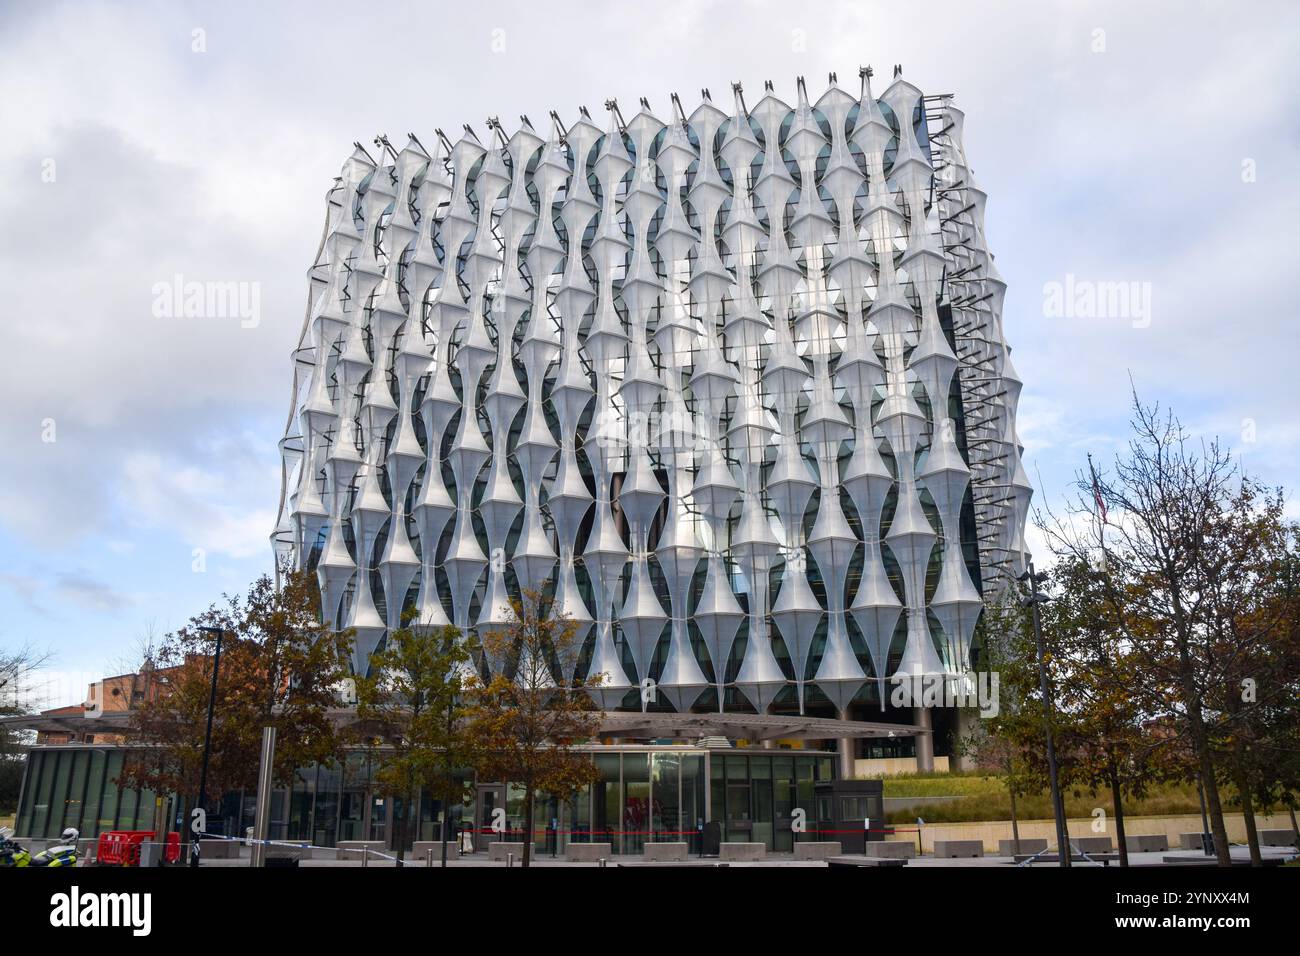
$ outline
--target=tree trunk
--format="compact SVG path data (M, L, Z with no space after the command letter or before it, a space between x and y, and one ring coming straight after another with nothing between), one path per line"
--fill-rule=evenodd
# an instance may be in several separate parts
M406 815L408 807L404 806L403 811L394 822L396 830L394 837L394 846L396 857L396 866L401 867L403 864L406 821Z
M1233 743L1232 765L1234 780L1240 795L1252 867L1262 866L1262 859L1248 776L1245 765L1244 742L1239 734L1235 734Z
M1120 782L1118 772L1112 756L1108 768L1116 826L1116 834L1118 845L1119 862L1121 867L1128 867L1129 865Z
M1195 675L1191 660L1188 642L1180 627L1178 645L1180 665L1180 678L1186 698L1189 729L1204 789L1218 865L1222 867L1231 867L1231 857L1209 742L1209 738L1202 718L1200 697L1196 690Z
M1198 709L1194 712L1192 733L1194 746L1198 756L1199 772L1205 792L1216 857L1220 867L1231 867L1230 849L1227 837L1220 797L1214 772L1212 757L1209 751L1208 738Z
M414 787L413 775L408 774L408 786L403 798L403 807L399 819L395 820L397 831L395 835L396 867L404 866L404 854L407 831L411 810L411 794Z
M523 859L522 864L526 869L530 864L531 860L532 840L533 809L534 797L532 786L525 787L523 838Z
M447 866L448 846L447 846L450 834L450 801L447 794L443 794L441 798L442 812L441 829L441 861L440 866L444 868Z
M1008 788L1009 792L1014 854L1018 855L1021 852L1016 799L1016 789L1014 785Z

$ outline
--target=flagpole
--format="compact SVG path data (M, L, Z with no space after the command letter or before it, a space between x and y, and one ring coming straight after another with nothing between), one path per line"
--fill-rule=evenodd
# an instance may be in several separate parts
M1099 542L1102 553L1102 569L1107 570L1108 560L1104 536L1104 530L1107 524L1107 511L1097 475L1092 459L1092 454L1087 455L1093 493L1095 509L1098 519L1098 530Z

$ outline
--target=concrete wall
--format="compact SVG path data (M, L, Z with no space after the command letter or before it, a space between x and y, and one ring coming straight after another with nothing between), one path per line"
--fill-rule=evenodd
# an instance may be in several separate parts
M987 852L997 852L999 840L1011 840L1012 834L1011 823L1006 821L935 824L928 824L921 828L921 841L926 854L932 853L935 840L983 840ZM1163 834L1169 837L1171 847L1178 846L1180 833L1202 830L1200 815L1125 817L1126 835L1149 834ZM1051 846L1055 846L1055 826L1053 820L1020 820L1019 829L1021 838L1046 838ZM1108 819L1108 829L1100 833L1092 831L1093 818L1068 820L1068 830L1071 837L1109 836L1118 844L1113 819ZM1241 813L1223 815L1230 842L1244 844L1246 840L1245 824ZM1270 816L1256 815L1257 828L1290 828L1289 815L1275 814ZM900 828L913 829L913 824L898 824ZM915 839L915 833L907 833L907 837Z
M858 779L871 779L900 774L917 772L917 761L915 757L887 758L859 759L854 761L854 777ZM947 773L950 769L948 756L935 756L934 761L934 772Z

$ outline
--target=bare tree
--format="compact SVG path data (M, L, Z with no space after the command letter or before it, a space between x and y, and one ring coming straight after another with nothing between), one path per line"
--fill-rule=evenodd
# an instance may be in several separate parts
M1251 508L1250 482L1240 476L1229 452L1214 441L1194 446L1176 418L1156 405L1145 405L1133 395L1132 437L1126 453L1116 457L1111 474L1090 471L1078 475L1075 495L1060 516L1048 510L1039 520L1056 555L1096 570L1090 581L1114 640L1132 664L1125 693L1143 696L1142 706L1169 718L1168 723L1187 739L1205 795L1219 864L1228 867L1231 861L1216 770L1215 735L1222 722L1213 697L1224 679L1226 660L1217 622L1215 588L1225 578L1253 576L1259 556L1255 551L1225 547L1225 529Z
M50 655L26 645L12 650L0 649L0 717L23 715L34 708L34 679L39 671L49 660ZM0 725L0 814L11 812L16 808L29 741L25 733Z

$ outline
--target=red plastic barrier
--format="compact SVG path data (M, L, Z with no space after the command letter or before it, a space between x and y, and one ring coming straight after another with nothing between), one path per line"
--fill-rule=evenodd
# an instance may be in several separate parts
M109 831L99 835L95 860L101 865L138 866L140 862L140 850L143 843L154 840L154 831ZM181 848L179 834L173 832L166 835L164 857L167 863L176 863L180 858Z

